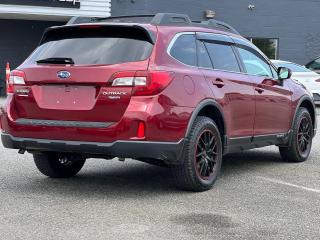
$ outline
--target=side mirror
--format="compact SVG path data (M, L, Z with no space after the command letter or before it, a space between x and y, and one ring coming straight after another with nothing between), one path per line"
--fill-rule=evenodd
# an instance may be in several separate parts
M285 80L291 78L292 74L292 72L289 68L283 67L279 67L277 72L278 74L279 80Z

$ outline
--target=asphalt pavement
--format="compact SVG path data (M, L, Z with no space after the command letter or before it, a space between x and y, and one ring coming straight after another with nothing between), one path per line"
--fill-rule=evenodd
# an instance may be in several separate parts
M153 166L127 159L125 162L89 159L79 175L70 179L48 179L38 172L30 154L20 155L16 151L0 148L0 239L8 240L15 239L56 239L87 239L149 239L277 239L320 239L320 135L315 138L310 158L307 162L299 164L286 163L282 161L276 147L268 147L227 156L224 160L221 175L213 189L202 193L190 193L177 190L168 169Z

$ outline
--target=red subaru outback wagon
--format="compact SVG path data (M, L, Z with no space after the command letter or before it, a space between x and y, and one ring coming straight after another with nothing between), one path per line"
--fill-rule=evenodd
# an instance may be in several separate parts
M111 18L74 18L66 25L47 29L38 47L24 63L12 72L7 88L8 97L1 111L2 144L7 148L19 149L19 153L29 152L33 154L35 163L40 172L50 177L61 178L74 176L79 172L87 158L131 158L141 161L170 167L178 187L194 191L203 191L212 188L220 170L223 154L271 145L278 146L283 160L294 162L302 162L308 158L316 128L316 116L312 95L299 83L290 79L291 73L289 69L283 68L276 69L260 50L237 33L231 26L219 21L192 22L187 15L162 13L154 16L115 17Z

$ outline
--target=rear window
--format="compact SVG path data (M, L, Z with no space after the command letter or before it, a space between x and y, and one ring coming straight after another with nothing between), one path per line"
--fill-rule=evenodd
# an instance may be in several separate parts
M145 60L150 56L153 46L150 42L146 33L141 30L135 29L114 29L103 27L99 28L85 29L75 28L69 29L60 29L60 31L55 30L45 35L43 44L38 47L28 60L30 62L36 62L43 59L52 58L70 58L74 61L75 65L103 65L116 64L128 62L133 62Z

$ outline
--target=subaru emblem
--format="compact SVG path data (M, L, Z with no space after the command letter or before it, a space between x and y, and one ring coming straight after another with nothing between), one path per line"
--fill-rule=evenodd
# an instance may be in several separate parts
M66 71L59 71L57 74L58 77L62 79L66 79L70 77L71 76L70 72Z

